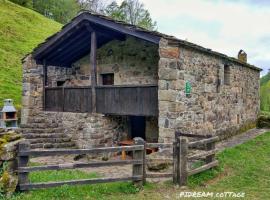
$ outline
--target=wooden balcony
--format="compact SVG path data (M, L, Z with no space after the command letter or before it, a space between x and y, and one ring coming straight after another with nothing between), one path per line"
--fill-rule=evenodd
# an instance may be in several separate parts
M117 115L151 116L158 116L158 89L156 85L124 85L118 86L113 85L113 86L95 86L96 96L96 112L99 113ZM44 107L46 111L71 112L81 112L79 113L91 112L93 111L92 98L92 91L91 87L46 87L45 92Z

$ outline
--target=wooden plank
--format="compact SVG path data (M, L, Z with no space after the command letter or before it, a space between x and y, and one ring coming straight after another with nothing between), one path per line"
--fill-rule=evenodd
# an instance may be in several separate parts
M146 147L149 148L172 148L173 147L173 143L146 143Z
M191 134L187 133L183 133L176 131L176 135L179 137L182 136L186 137L190 137L205 138L209 138L209 136L207 135Z
M146 178L169 178L173 177L173 173L147 173L146 176Z
M19 156L37 156L35 157L42 156L63 155L76 154L84 154L101 153L118 152L123 150L127 151L142 150L144 149L144 145L132 145L134 146L115 147L105 147L101 148L85 149L64 149L46 150L35 150L21 151L19 152Z
M132 172L133 176L142 176L142 179L140 180L134 180L133 183L138 186L141 187L145 181L145 170L144 172L145 164L145 160L144 162L145 156L145 148L143 148L143 150L135 150L133 153L133 159L136 160L143 160L143 164L133 164L133 167ZM145 147L145 142L142 138L136 137L132 140L134 140L135 145L143 145Z
M114 166L120 165L139 164L143 164L143 161L141 160L116 160L112 161L97 162L89 163L70 163L55 165L34 166L32 167L20 167L18 168L18 172L30 172L39 171L54 170L73 169L83 168L92 167Z
M138 181L142 179L142 176L130 176L132 177L114 178L105 178L89 179L73 180L69 181L53 182L47 182L28 184L24 184L20 185L20 189L23 190L31 190L35 189L48 188L60 186L65 185L79 185L90 184L105 183L123 181Z
M217 152L219 151L215 149L213 150L204 152L196 154L189 156L188 157L189 160L193 160L200 159L207 156L214 155L215 155L216 151Z
M175 142L173 144L173 182L174 184L178 184L179 174L178 170L179 168L178 164L179 166L179 139L178 141L176 137L175 139Z
M204 144L215 142L219 140L220 139L216 136L214 137L213 137L206 139L201 140L193 142L191 142L188 144L188 148L189 146L190 148L202 145L206 145Z
M187 176L188 178L187 169L187 162L188 146L187 139L185 138L180 138L180 143L179 160L179 186L185 186L187 183Z
M211 151L215 149L215 140L214 142L208 143L206 145L206 149L207 151ZM215 159L215 154L211 154L205 157L207 158L205 159L206 163L210 163L214 161ZM209 138L211 137L210 135Z
M18 173L18 179L20 188L21 190L21 185L24 184L28 184L29 182L28 173L26 172L22 172L24 173ZM29 156L27 155L23 156L19 156L18 159L18 167L26 167L28 164L29 160ZM19 152L22 151L26 151L30 149L30 145L29 141L23 141L19 143Z
M96 92L95 87L97 84L97 74L96 76L97 70L97 62L96 58L97 52L97 45L96 32L94 31L92 32L91 33L91 47L90 56L91 78L92 96L92 112L96 113Z
M46 60L44 60L43 63L43 110L46 110L46 92L45 88L47 84L47 71Z
M188 173L189 176L192 175L202 172L214 167L218 166L218 162L217 160L212 162L197 168L192 170L189 170Z

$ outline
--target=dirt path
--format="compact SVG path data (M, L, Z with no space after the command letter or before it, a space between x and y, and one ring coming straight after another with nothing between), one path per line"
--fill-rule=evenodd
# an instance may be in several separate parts
M233 147L239 145L256 137L268 131L270 131L270 129L261 129L253 128L255 129L248 130L248 131L238 135L232 137L226 140L219 142L216 146L219 151L221 151L227 148Z

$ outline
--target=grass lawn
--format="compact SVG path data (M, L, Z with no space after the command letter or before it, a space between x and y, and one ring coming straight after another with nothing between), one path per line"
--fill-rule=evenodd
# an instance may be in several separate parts
M31 10L10 2L6 0L0 0L0 108L3 103L3 99L8 98L14 99L17 108L19 108L21 104L22 84L22 66L21 59L35 47L40 43L44 41L47 37L56 32L61 28L61 24L47 18Z
M149 183L140 191L130 183L115 183L94 185L76 186L64 186L50 189L33 191L26 193L20 193L15 195L13 199L37 200L56 199L108 199L112 200L121 199L156 199L176 199L181 191L187 191L234 192L245 192L245 199L270 199L270 132L268 132L263 135L259 136L255 139L246 143L233 148L227 149L217 155L220 165L218 168L195 175L189 178L187 189L180 189L174 186L169 182L157 184ZM32 174L31 179L33 182L40 181L66 180L70 178L87 178L96 177L96 174L89 174L79 171L67 171L49 172L39 172Z

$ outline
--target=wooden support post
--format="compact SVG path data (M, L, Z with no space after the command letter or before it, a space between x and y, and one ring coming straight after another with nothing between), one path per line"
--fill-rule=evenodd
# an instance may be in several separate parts
M145 163L145 142L142 138L138 137L137 137L135 138L134 139L134 144L137 145L144 145L144 149L142 150L134 150L133 153L133 159L136 160L143 160L143 163L141 164L133 164L133 176L142 176L142 179L140 180L133 181L133 183L137 186L141 187L145 181L146 180Z
M62 112L66 111L65 110L65 104L64 106L65 102L65 86L62 86L62 103L61 101L62 105Z
M19 185L27 184L29 183L28 172L19 172L18 177L19 181ZM29 161L29 156L27 155L25 156L19 156L18 159L18 165L19 169L21 167L27 167L27 165ZM29 151L30 149L30 145L29 141L23 141L19 143L19 152L24 151Z
M179 186L185 186L187 183L187 179L188 175L187 170L187 160L188 146L187 139L185 138L180 137L179 141L180 145L179 150L179 182Z
M45 88L47 85L47 69L46 60L43 60L43 110L47 109L46 108L46 96L45 92L46 94Z
M97 74L97 63L96 58L97 44L96 33L97 32L93 31L91 33L91 45L90 56L91 74L91 79L92 97L92 112L96 113L96 93L97 77L96 72Z
M206 145L206 149L207 151L211 151L215 149L215 140L214 142L208 143ZM206 156L205 160L206 164L209 163L213 162L215 159L215 154L211 154L213 155ZM209 138L214 137L211 135L206 136Z
M179 143L179 140L175 139L175 142L173 144L173 182L174 184L178 184L179 180L178 182L179 178L179 145L180 147Z

